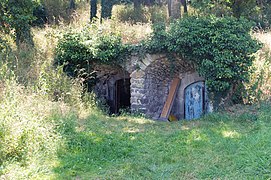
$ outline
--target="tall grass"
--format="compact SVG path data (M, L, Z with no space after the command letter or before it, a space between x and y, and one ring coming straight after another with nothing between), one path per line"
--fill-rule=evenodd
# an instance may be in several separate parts
M67 24L61 21L57 27L55 25L32 29L34 36L35 48L17 50L14 43L9 43L13 51L0 63L0 179L53 179L76 178L88 179L92 177L99 179L109 178L126 179L150 178L163 179L168 178L177 179L181 177L192 179L211 178L234 178L240 175L244 178L263 177L269 178L270 168L270 160L268 156L270 149L268 145L270 137L270 110L269 105L258 108L249 109L232 115L214 114L198 121L163 124L140 117L126 116L116 117L109 117L102 114L95 106L97 102L93 95L83 95L81 80L72 79L65 74L61 67L57 68L53 65L54 51L56 45L63 32L73 29L83 28L88 22L88 13L89 7L79 9L73 13L73 19ZM151 23L141 24L122 23L113 19L104 21L102 25L98 23L93 25L101 30L121 34L125 43L136 43L143 39L151 32ZM270 50L266 47L258 53L255 63L256 71L248 87L253 92L260 92L260 100L270 96L270 71ZM258 34L266 40L265 34ZM259 97L252 93L251 97Z
M251 103L270 99L271 95L271 32L257 32L252 35L255 37L261 42L263 43L263 48L256 53L255 56L256 57L252 67L252 72L249 83L245 84L246 88L245 102L247 103Z

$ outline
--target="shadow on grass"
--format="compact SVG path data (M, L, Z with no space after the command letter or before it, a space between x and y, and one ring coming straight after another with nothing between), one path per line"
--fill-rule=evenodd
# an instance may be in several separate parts
M114 162L129 158L132 154L131 153L134 148L135 144L132 142L133 140L131 133L126 133L114 132L115 127L110 129L110 125L116 126L121 123L111 118L106 120L112 122L103 124L103 120L98 119L105 118L98 115L92 115L88 117L85 123L84 131L77 130L77 121L74 116L74 118L70 118L65 120L65 124L59 128L60 132L65 140L65 145L59 150L58 155L60 162L59 166L55 170L55 171L61 179L70 178L75 177L81 174L95 174L99 175L99 172L103 170L107 166L114 166Z
M245 178L258 178L263 177L268 178L271 173L270 165L271 159L269 155L271 152L271 135L270 126L264 126L255 121L255 117L250 117L246 115L239 117L232 117L222 114L215 114L208 116L198 121L171 123L142 123L134 122L128 118L111 118L95 114L92 115L79 124L76 117L65 119L65 123L58 129L65 140L65 145L58 151L59 162L59 166L54 169L58 179L102 179L106 178L113 179L136 179L140 178L155 179L177 179L181 177L185 179L200 179L204 178L219 179L229 179L238 177ZM268 117L269 113L262 113L258 118L260 122L263 117ZM182 129L182 126L187 126L187 129Z

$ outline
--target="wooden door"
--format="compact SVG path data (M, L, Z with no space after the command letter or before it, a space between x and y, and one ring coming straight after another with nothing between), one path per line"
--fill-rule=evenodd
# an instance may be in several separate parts
M185 90L184 94L185 96L185 119L189 120L194 119L200 118L200 117L204 112L204 105L205 99L204 101L205 95L204 90L205 88L203 80L192 84L186 87Z

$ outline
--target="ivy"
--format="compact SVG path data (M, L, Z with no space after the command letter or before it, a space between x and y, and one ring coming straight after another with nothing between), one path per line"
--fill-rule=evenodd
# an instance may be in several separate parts
M231 17L222 18L212 17L187 17L173 23L167 28L164 24L158 24L154 26L152 35L147 39L138 45L126 45L121 42L121 37L115 34L109 33L103 33L86 28L80 32L70 32L64 35L62 39L60 40L56 50L56 62L64 66L65 71L69 73L73 76L78 76L82 69L87 73L91 73L93 64L97 63L115 65L119 65L130 58L126 57L136 51L140 54L148 52L151 53L165 53L169 55L173 53L189 61L194 65L201 76L205 77L209 89L214 92L223 92L232 88L237 84L247 81L249 78L251 67L254 59L253 54L262 46L257 41L251 38L250 31L253 24L249 21L245 19L238 19Z
M253 55L261 46L256 40L252 39L249 33L253 24L245 19L238 19L231 17L220 18L212 17L189 17L172 24L169 30L167 42L168 44L168 51L176 53L195 64L197 70L202 76L206 78L208 86L213 92L221 92L231 89L235 83L236 84L247 81L249 77L251 67L254 59Z
M55 64L63 66L65 72L69 75L73 77L82 77L86 78L86 82L94 77L88 75L93 75L93 68L95 64L106 64L116 66L122 63L125 58L128 46L123 44L122 44L120 35L112 34L102 33L97 30L93 32L93 28L86 27L81 32L75 32L71 31L63 35L56 48Z

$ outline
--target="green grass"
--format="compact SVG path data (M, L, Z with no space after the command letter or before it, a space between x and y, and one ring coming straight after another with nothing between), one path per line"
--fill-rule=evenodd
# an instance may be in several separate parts
M74 179L78 180L85 179L238 179L271 179L271 104L263 104L259 106L235 106L227 111L229 113L214 113L195 121L182 121L170 123L157 122L140 117L125 115L118 117L112 117L106 116L94 109L86 108L86 104L82 100L82 88L77 80L71 80L59 69L55 70L53 63L54 50L59 36L70 28L83 28L87 21L89 8L84 8L71 24L57 27L51 26L41 29L33 29L35 45L35 50L16 51L15 44L12 45L13 53L7 58L8 65L1 63L0 68L0 179ZM103 24L103 30L121 33L123 42L136 43L147 36L151 31L150 24L138 24L120 23L116 21L106 20ZM270 50L263 50L255 63L258 67L253 76L252 85L262 82L264 86L258 84L251 94L262 91L266 97L270 97ZM96 100L92 98L87 99L87 104L95 104ZM264 34L258 34L260 39L269 40ZM59 98L55 98L55 92L62 94Z
M154 121L138 116L124 115L117 117L110 117L92 109L76 109L66 106L60 102L53 102L41 100L39 96L31 96L24 94L23 90L17 91L13 85L0 102L0 179L139 179L271 179L271 109L270 104L264 103L252 106L235 106L228 109L223 113L213 113L198 120L167 123Z
M262 105L256 114L248 114L250 110L240 115L236 114L232 115L215 113L197 121L185 121L170 123L155 122L142 118L124 116L116 118L104 116L100 114L93 114L86 118L78 121L75 117L68 119L70 125L59 128L65 140L65 146L58 151L59 164L54 169L55 179L271 179L271 116L270 107L266 105Z

